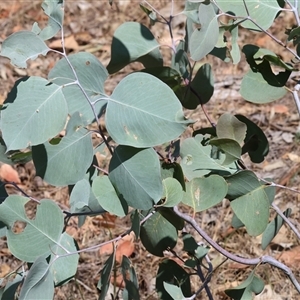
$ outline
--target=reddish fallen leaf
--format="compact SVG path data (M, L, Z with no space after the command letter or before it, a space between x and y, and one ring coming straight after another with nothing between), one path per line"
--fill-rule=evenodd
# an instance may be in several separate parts
M4 181L10 182L14 182L20 184L21 182L17 171L11 166L7 164L2 164L0 168L0 178Z
M235 262L232 262L234 263L230 263L229 266L228 264L229 268L234 269L244 269L250 267L247 265Z
M64 41L65 48L69 49L78 50L79 48L79 46L77 42L74 37L74 35L72 35L67 37L66 37ZM62 48L61 40L59 39L57 40L55 40L49 44L49 48L56 49Z
M128 257L133 253L135 248L134 241L134 233L132 232L131 231L130 235L126 235L123 239L120 240L117 246L116 253L116 261L121 264L123 255Z
M109 243L104 245L99 249L99 254L102 255L110 255L113 251L113 243Z
M111 283L119 288L124 288L125 286L125 285L122 274L120 273L115 276L115 274L112 275L110 281Z
M300 265L300 246L296 246L289 250L285 251L280 255L279 255L278 259L289 267L297 268L298 269Z
M282 114L287 114L289 112L289 108L285 105L280 104L276 104L272 106L272 110L273 109L275 113Z
M5 277L11 270L9 265L5 263L2 263L0 267L0 274L1 278Z
M134 251L135 247L134 242L135 236L133 232L129 233L131 234L125 236L120 240L116 243L116 261L120 264L122 260L123 255L129 257ZM102 255L110 255L113 251L113 243L110 243L103 246L99 249L99 254Z

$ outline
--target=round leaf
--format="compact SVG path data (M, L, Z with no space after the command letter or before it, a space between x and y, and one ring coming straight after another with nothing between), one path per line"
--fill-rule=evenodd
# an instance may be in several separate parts
M96 177L93 181L92 188L93 192L97 199L99 203L104 209L112 214L114 214L121 217L125 216L127 214L128 208L126 203L123 199L119 199L119 198L112 184L107 176L98 176L100 177Z
M277 87L269 85L267 81L263 77L260 73L256 73L251 70L249 70L242 80L240 92L243 98L248 101L254 103L263 104L271 102L277 100L281 98L285 95L287 91L284 87Z
M164 189L163 198L165 198L163 205L165 207L172 207L178 204L182 199L183 194L182 187L178 180L170 177L163 180L163 185Z
M29 146L43 143L57 134L64 129L68 113L67 106L61 87L51 83L43 78L37 77L26 77L17 81L4 103L1 113L1 128L4 140L7 146L7 151L17 149L25 148Z
M2 44L1 55L7 57L11 59L11 63L17 67L22 68L27 68L26 62L29 58L33 60L37 58L39 54L46 55L50 49L40 37L33 32L29 31L21 31L14 33L4 40Z
M186 184L186 191L184 194L182 202L192 207L195 212L203 211L221 202L225 198L228 189L226 181L220 176L216 175L212 175L208 177L196 178Z
M69 255L59 258L52 263L50 268L53 275L55 286L60 284L65 283L71 279L76 273L78 265L79 254L78 253ZM63 249L73 253L77 251L73 238L65 232L60 236L60 238L58 241L59 245L55 245L52 249L53 254L52 255L52 260L56 256L62 255L66 255L68 253ZM64 249L62 247L63 245Z
M58 243L63 229L64 223L62 211L53 201L45 199L41 200L39 206L38 204L36 215L34 219L28 219L23 206L28 202L28 198L11 194L0 206L0 220L8 226L7 237L8 246L12 254L19 259L28 262L34 262L38 256L47 257L51 252L52 247L57 243ZM25 228L21 233L14 233L12 229L16 221L21 221L27 224Z
M200 60L209 53L213 50L218 41L219 35L219 28L217 16L214 7L212 3L208 5L201 4L199 8L199 17L201 25L201 30L196 29L191 36L190 45L191 58L196 61Z
M110 74L117 72L128 64L132 62L137 60L142 62L146 66L153 67L162 66L162 57L159 51L159 45L155 38L148 28L141 24L136 22L125 22L120 26L118 27L113 36L113 39L111 47L111 60L108 65L107 68Z
M104 83L108 76L107 70L105 68L94 55L86 52L81 52L67 56L68 59L75 70L78 78L79 83L90 99L86 99L78 84L68 85L63 87L63 92L67 101L69 114L72 115L76 112L80 112L81 117L85 120L87 124L91 123L95 118L91 106L88 101L92 102L100 98L104 91ZM75 82L76 78L66 59L64 58L57 62L53 69L49 72L48 79L61 86L70 83ZM107 101L102 100L94 104L95 112L99 115Z
M105 115L107 129L112 138L119 144L137 147L150 147L170 141L178 137L186 129L186 124L191 123L184 118L181 105L174 93L168 86L155 77L145 73L132 73L124 78L117 86L113 92L108 102L106 116Z
M267 226L269 218L269 200L264 190L264 186L261 186L256 189L230 202L231 207L236 215L246 227L248 234L253 236L257 236L264 232Z
M118 146L115 150L109 166L109 178L120 195L125 199L129 206L139 209L149 209L162 198L163 191L160 170L160 165L158 157L156 153L153 149L139 149L126 146Z
M246 124L240 121L234 116L229 113L224 113L219 119L216 127L216 131L218 138L224 138L231 139L236 141L241 145L245 139L247 128Z
M282 8L278 5L278 0L267 0L269 1L253 0L249 1L239 0L230 1L226 0L217 0L216 2L218 6L224 12L229 12L233 13L236 17L248 17L248 15L245 6L246 5L249 12L250 17L257 23L265 30L266 30L272 25L275 18L277 14ZM245 21L241 25L246 28L259 30L257 26L250 21Z
M158 256L163 257L163 252L168 248L172 248L176 245L177 239L177 230L173 224L171 223L164 217L160 213L156 213L142 225L140 233L140 237L143 244L147 250L154 255Z
M70 135L67 134L58 145L52 145L48 142L42 145L36 146L32 148L33 161L36 168L36 175L41 177L50 184L58 186L62 186L74 184L78 181L84 178L85 175L93 160L93 147L90 134L83 128Z

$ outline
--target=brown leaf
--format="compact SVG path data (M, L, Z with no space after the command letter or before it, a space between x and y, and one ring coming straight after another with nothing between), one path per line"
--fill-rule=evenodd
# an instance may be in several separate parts
M285 105L280 104L276 104L272 106L271 109L272 111L273 109L274 113L283 114L287 114L289 112L289 108Z
M129 257L134 251L135 247L134 243L135 235L132 231L130 234L125 236L116 243L116 261L121 264L123 255ZM99 254L102 255L110 255L113 251L113 243L108 243L100 248L99 250Z
M278 259L289 267L298 268L299 268L300 262L300 246L296 246L289 250L283 252L278 258Z
M0 267L0 277L2 278L6 276L10 271L10 266L8 264L4 263L2 263Z
M74 35L69 35L71 36L66 37L64 41L65 41L65 48L69 49L78 50L79 48L79 46L74 37ZM58 40L55 40L49 44L49 48L57 49L62 48L62 46L61 39L56 39Z
M119 241L117 246L116 253L116 261L121 264L123 255L128 257L133 253L135 248L134 241L135 236L133 232L132 232L128 235L127 235Z
M7 164L2 164L0 168L0 178L5 181L10 182L14 182L20 184L21 182L17 171L11 166Z

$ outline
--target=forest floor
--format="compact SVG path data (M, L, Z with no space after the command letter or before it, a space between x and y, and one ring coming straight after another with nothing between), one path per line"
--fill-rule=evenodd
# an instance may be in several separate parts
M215 79L215 94L206 107L208 112L215 121L225 112L244 115L255 122L263 129L270 142L270 152L263 163L254 166L246 157L244 162L262 178L271 178L275 182L289 188L299 189L300 177L300 138L299 115L291 94L273 103L262 105L251 104L242 99L239 93L241 80L248 68L244 59L237 65L227 64L215 58L208 58L207 62L211 63ZM110 6L108 1L66 0L65 7L65 43L68 53L87 51L94 54L106 67L110 59L110 45L114 31L121 24L126 21L137 21L149 26L149 20L140 8L138 1L119 1ZM256 257L266 254L274 256L288 265L300 280L300 249L299 242L291 231L284 226L272 243L264 252L261 248L261 237L250 237L243 228L233 232L230 224L232 213L228 204L223 204L223 209L213 208L204 213L196 215L197 220L210 236L230 252L247 257ZM97 288L101 268L107 257L103 251L81 253L77 277L64 287L56 288L55 299L98 299L99 295ZM41 23L48 21L40 7L41 1L10 0L0 2L0 45L7 36L21 30L30 30L34 21ZM81 249L98 244L122 233L126 227L131 228L128 219L118 219L106 214L88 219L79 230L75 219L67 230L77 241ZM8 93L17 79L25 75L46 77L49 71L59 59L58 55L50 54L29 62L27 70L12 67L7 59L0 57L0 104L4 101ZM20 181L20 186L27 194L38 199L46 198L53 199L64 209L68 209L68 189L50 186L35 175L34 166L30 163L15 165ZM141 299L157 299L155 292L155 277L161 258L155 257L146 252L141 243L135 242L130 258L138 274ZM257 267L257 272L266 283L265 291L255 299L299 299L299 295L284 273L265 264ZM252 268L227 261L214 272L210 284L215 300L228 299L224 293L225 289L239 284L251 272ZM297 227L300 221L299 194L288 189L278 189L275 202L281 209L292 208L291 218ZM287 61L292 58L276 44L262 34L255 34L242 30L240 34L240 46L250 43L267 48L279 54ZM0 242L0 279L22 263L11 257L4 238ZM108 78L105 88L109 95L118 82L128 73L142 68L141 64L135 63ZM292 17L285 13L277 19L270 31L283 41L285 28L292 26ZM159 24L150 28L162 45L170 43L166 26ZM207 127L208 123L200 107L194 111L186 111L187 116L197 121L195 127ZM178 16L174 21L173 33L176 39L182 38L184 33L184 17ZM164 15L169 16L171 0L149 1ZM214 267L226 259L212 249L209 253ZM51 48L60 50L61 46L59 38L53 38L49 43ZM180 11L184 5L184 1L175 1L175 10ZM8 194L20 194L16 189L8 188ZM198 288L201 283L194 279L193 285ZM204 292L196 299L206 299ZM173 257L173 253L167 253L167 257ZM107 159L103 158L104 169ZM171 54L165 51L166 58ZM196 236L197 241L201 241L200 237ZM185 136L192 134L188 131Z

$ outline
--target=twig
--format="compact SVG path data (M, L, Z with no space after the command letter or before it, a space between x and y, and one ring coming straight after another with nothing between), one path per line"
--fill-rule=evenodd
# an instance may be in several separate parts
M191 225L202 237L204 239L214 248L220 253L231 260L242 264L249 265L257 265L263 263L267 263L280 269L284 271L294 285L298 292L300 293L300 284L297 280L291 269L271 256L265 256L254 258L246 258L235 255L229 252L223 248L210 237L209 237L207 233L199 227L195 219L184 213L180 212L176 205L173 209L175 213L185 221Z
M40 201L39 200L34 198L30 196L24 191L14 182L7 182L3 184L6 184L4 185L10 184L12 185L24 195L24 196L37 203L40 204Z
M299 240L300 240L300 233L294 225L282 212L277 205L273 202L272 205L273 208L277 213L288 225L291 229L296 235Z
M298 10L298 0L294 0L294 7L289 0L285 0L285 1L290 7L295 17L296 21L298 25L299 27L300 25L300 20Z

